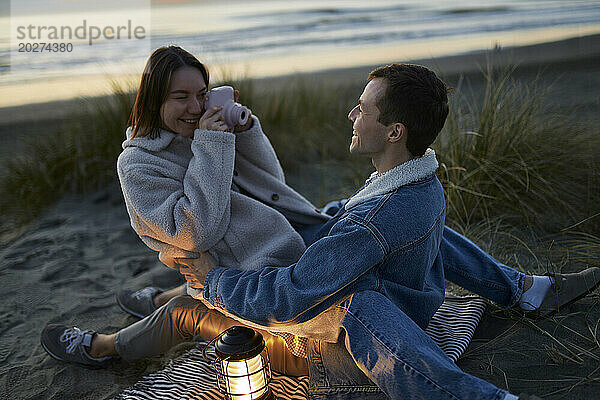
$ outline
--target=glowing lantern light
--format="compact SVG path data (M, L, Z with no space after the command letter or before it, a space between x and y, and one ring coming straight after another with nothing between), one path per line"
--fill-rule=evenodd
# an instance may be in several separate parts
M271 375L269 357L262 335L249 328L241 326L233 326L222 333L216 338L215 349L217 356L214 366L216 371L219 390L224 393L227 399L236 400L273 400L274 396L268 386Z

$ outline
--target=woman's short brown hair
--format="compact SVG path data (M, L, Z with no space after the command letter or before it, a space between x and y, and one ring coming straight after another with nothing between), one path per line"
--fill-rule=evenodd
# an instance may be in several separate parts
M146 63L129 122L133 131L132 138L138 136L149 136L153 138L158 137L161 123L160 109L167 97L173 73L178 69L185 66L197 68L201 73L208 88L209 80L209 73L207 68L194 56L180 47L176 46L166 46L155 50Z

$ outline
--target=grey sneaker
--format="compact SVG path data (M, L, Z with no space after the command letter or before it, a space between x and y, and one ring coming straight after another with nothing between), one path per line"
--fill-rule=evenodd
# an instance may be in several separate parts
M91 342L95 332L90 330L83 331L76 327L68 327L64 325L50 324L43 329L41 336L41 345L49 355L58 360L62 361L75 363L94 368L102 368L108 366L113 357L107 357L97 358L93 357L88 353L88 349L91 345Z
M136 317L141 319L153 313L156 309L153 300L154 296L163 292L163 290L155 287L146 287L137 291L124 290L120 291L116 294L116 300L119 306L126 312Z
M591 267L577 273L563 274L550 274L554 281L539 308L525 314L531 317L538 318L542 318L550 316L559 311L567 305L576 301L585 296L600 285L600 268L596 267Z

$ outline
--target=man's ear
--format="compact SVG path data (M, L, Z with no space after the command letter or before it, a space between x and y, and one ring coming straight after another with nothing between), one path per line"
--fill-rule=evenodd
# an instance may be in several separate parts
M399 122L395 123L394 123L389 126L388 135L388 141L392 143L395 143L402 140L406 141L407 135L407 129L405 125Z

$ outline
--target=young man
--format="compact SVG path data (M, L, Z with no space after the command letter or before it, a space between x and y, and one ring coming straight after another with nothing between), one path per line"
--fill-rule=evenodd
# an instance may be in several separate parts
M448 111L446 87L432 72L423 67L411 65L393 65L374 70L357 106L349 114L354 127L350 152L370 156L377 171L355 195L307 241L310 246L298 262L288 267L275 267L254 271L242 271L209 264L190 263L194 276L187 274L193 284L203 283L203 297L219 310L264 326L286 327L311 321L329 310L335 310L329 324L322 326L323 337L337 337L337 342L311 338L308 345L311 395L329 398L356 395L362 398L388 396L396 398L410 394L411 398L443 399L447 398L500 399L511 398L508 393L459 370L423 331L444 297L444 268L458 281L502 305L511 306L521 302L525 276L501 264L488 268L495 261L459 235L444 227L444 204L443 191L435 175L437 164L434 152L428 148L442 128ZM588 290L597 284L600 277L591 280L589 271L583 278L573 277L565 282L585 281L584 289ZM465 265L474 262L481 273L464 274ZM540 278L549 282L534 300L540 305L552 281ZM88 334L87 346L91 344L93 335ZM448 248L448 258L439 248ZM155 312L150 319L159 319Z

